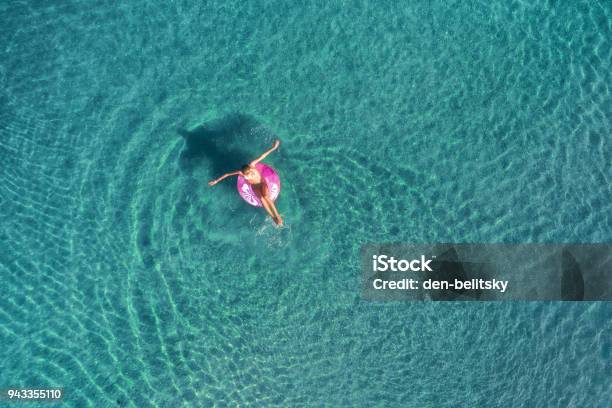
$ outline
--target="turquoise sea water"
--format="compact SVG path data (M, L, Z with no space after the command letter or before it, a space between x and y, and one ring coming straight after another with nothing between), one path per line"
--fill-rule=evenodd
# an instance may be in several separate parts
M0 9L0 387L65 387L67 406L123 407L236 406L492 407L605 407L612 406L611 303L370 303L360 299L359 247L372 242L608 242L612 241L611 67L612 3L606 1L374 2L188 2L3 1ZM205 182L259 154L278 137L284 144L267 161L278 170L284 186L278 204L287 226L277 230L263 212L238 199L233 180L210 189Z

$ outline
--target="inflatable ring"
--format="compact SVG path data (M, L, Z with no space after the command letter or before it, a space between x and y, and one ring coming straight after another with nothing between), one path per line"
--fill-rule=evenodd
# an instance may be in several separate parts
M268 198L273 201L275 201L279 195L281 189L279 176L273 168L263 163L257 163L255 166L268 186ZM237 188L240 195L246 202L253 206L262 207L262 204L259 198L254 191L249 183L245 180L243 176L238 176L237 183Z

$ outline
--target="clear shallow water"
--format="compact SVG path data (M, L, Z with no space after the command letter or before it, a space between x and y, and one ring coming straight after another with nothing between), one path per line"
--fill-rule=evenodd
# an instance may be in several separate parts
M385 241L432 242L610 242L612 236L610 120L611 9L609 2L465 3L314 5L305 8L284 3L203 5L194 1L155 4L134 1L127 4L68 2L56 5L7 2L0 4L0 48L0 275L4 294L0 300L0 386L64 386L71 406L235 406L608 406L610 402L610 303L374 304L359 300L358 250L362 243ZM268 160L282 176L283 190L278 204L288 226L280 230L237 197L232 181L210 190L204 182L256 154L278 137L284 141L280 151Z

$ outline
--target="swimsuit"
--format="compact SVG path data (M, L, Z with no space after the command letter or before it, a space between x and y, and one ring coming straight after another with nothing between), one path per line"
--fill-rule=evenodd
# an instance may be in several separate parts
M250 184L253 190L259 198L264 197L270 198L269 197L269 189L265 179L262 178L261 182L257 184Z

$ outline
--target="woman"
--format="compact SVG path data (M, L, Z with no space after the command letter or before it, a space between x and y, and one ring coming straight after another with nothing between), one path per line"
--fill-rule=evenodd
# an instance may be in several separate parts
M245 165L239 170L225 174L217 179L210 181L208 186L213 186L225 178L232 176L243 176L246 181L251 187L260 200L264 208L278 226L283 225L283 221L275 206L273 201L269 197L269 190L266 181L257 169L256 164L260 162L266 157L280 146L280 140L276 140L271 148L265 152L255 160Z

